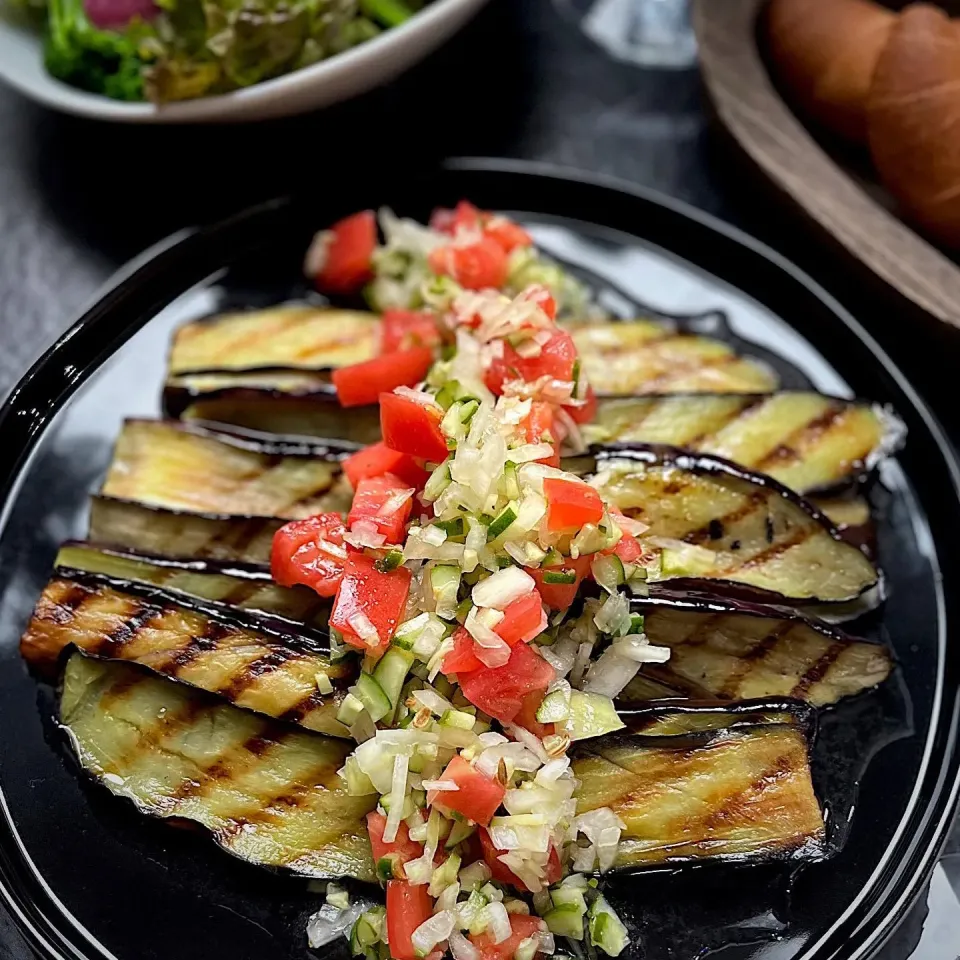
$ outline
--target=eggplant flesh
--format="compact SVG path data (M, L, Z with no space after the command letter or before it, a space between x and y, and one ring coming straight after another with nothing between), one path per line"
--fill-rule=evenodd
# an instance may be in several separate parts
M60 708L61 720L84 769L113 794L131 800L142 813L159 818L181 818L204 826L223 849L248 862L314 878L351 878L373 882L376 877L364 817L376 804L377 796L351 797L336 774L351 749L351 744L273 721L124 663L99 661L74 653L65 665Z
M901 442L902 432L888 412L871 404L835 398L811 392L787 391L768 395L690 394L655 397L608 398L600 400L595 421L582 429L586 440L598 444L626 442L661 443L719 456L768 475L800 493L831 489L854 482Z
M329 369L369 360L379 353L380 319L371 313L295 304L285 304L267 309L225 314L192 322L179 328L173 338L168 368L170 375L220 370L254 370L276 367L316 370Z
M577 792L577 814L609 806L624 824L614 868L633 871L698 862L723 861L753 862L821 859L825 854L825 825L811 779L807 732L786 704L771 711L759 710L752 719L737 711L724 715L715 707L702 708L707 714L698 719L694 710L671 719L669 715L660 716L651 730L610 735L577 748L572 771L581 784ZM671 735L656 735L664 729Z
M225 424L265 433L338 439L351 443L367 445L381 439L379 405L361 406L344 412L333 393L320 389L292 389L246 384L235 386L229 384L229 380L238 376L229 374L217 377L183 378L168 383L164 390L164 412L169 416L202 423ZM219 379L220 386L204 389L198 381Z
M274 535L285 521L275 518L201 514L167 509L133 501L99 495L91 499L89 535L94 542L162 558L203 560L211 570L224 569L269 575L270 557Z
M326 635L331 602L305 586L283 587L273 581L267 570L252 571L235 569L229 574L222 568L202 560L186 559L170 560L117 549L92 543L74 541L64 544L56 557L55 568L102 575L111 579L152 585L173 593L224 604L234 608L279 618L288 622L296 629L305 629L319 635Z
M635 602L634 610L644 614L644 631L652 644L669 647L672 655L665 664L645 664L640 674L619 694L621 704L664 697L664 690L679 695L737 701L750 698L789 696L822 707L875 687L888 678L894 666L886 646L852 638L826 626L800 618L725 609L700 610L666 605L647 605Z
M171 421L126 420L115 448L114 457L100 493L104 495L170 509L207 513L297 519L328 511L349 510L352 493L335 455L322 456L309 449L299 453L295 445L265 444Z
M333 736L348 737L350 732L335 718L355 674L348 661L331 663L323 638L310 637L306 630L298 634L289 624L249 614L208 601L192 600L163 590L74 570L58 569L43 591L20 642L22 657L42 672L52 673L63 651L72 645L90 656L132 662L177 681L221 696L235 705ZM322 693L317 682L321 673L328 678L333 692Z
M767 393L778 386L776 375L765 365L754 359L738 356L730 346L719 340L680 331L671 325L647 320L617 321L585 321L564 323L576 344L583 370L599 396L688 392Z
M780 597L790 603L835 603L852 601L879 584L879 575L864 553L842 540L838 532L806 502L772 479L738 469L725 461L654 446L639 447L599 459L591 484L626 515L649 526L641 542L660 551L660 570L652 570L648 580L662 583L709 582L714 592L728 584L746 593Z

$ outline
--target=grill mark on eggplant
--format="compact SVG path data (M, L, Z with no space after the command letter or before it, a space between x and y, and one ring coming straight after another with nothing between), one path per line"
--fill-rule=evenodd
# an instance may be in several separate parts
M743 503L735 509L720 517L711 519L708 524L686 534L683 538L684 542L697 545L707 541L720 539L724 531L735 524L744 520L767 502L767 494L763 491L753 491L746 496ZM720 536L714 535L718 523L721 530Z
M66 587L65 592L54 600L49 598L44 593L38 602L34 615L38 620L63 626L71 622L86 601L95 591L84 584L62 581L56 581L57 586Z
M824 679L835 662L845 649L847 645L836 641L827 648L827 649L817 662L806 671L791 691L790 696L801 697L815 684Z
M763 637L746 653L738 656L735 669L724 681L718 693L720 697L735 698L742 682L750 673L756 665L760 663L782 638L789 634L795 625L792 621L783 621L775 628L771 630Z
M788 536L778 542L772 542L768 547L736 566L728 568L724 571L725 574L760 566L777 556L801 544L812 536L815 531L811 528L806 529L798 527Z
M659 392L665 386L687 375L707 369L713 369L731 364L735 362L740 362L744 359L732 352L729 354L706 358L701 358L695 363L682 363L675 366L668 372L652 378L643 383L643 392Z
M223 623L207 619L201 632L190 637L188 641L173 654L168 662L158 671L179 679L182 672L202 655L216 650L219 642L228 634L229 630Z
M324 705L325 697L318 689L313 691L291 707L278 718L282 721L294 723L300 723L314 710Z
M114 658L124 646L133 641L144 627L153 620L164 615L168 611L164 607L144 602L135 598L131 598L134 605L130 612L121 623L117 626L96 645L96 654L108 658Z
M707 829L723 826L727 820L731 819L731 815L738 802L743 798L760 795L773 784L791 774L795 768L790 755L781 753L774 761L772 766L766 769L756 780L744 787L726 796L717 808L701 821Z
M756 463L754 468L763 472L768 466L799 460L805 443L814 441L845 413L844 407L836 403L830 403L823 412L792 432L785 440Z
M736 411L731 411L730 417L712 431L706 431L691 438L681 446L695 449L715 438L718 430L727 428L743 419L748 412L755 411L757 407L761 407L770 400L768 394L744 394L742 399L740 408ZM656 403L658 407L666 401L661 400Z
M272 648L260 657L244 665L225 687L221 688L218 692L234 703L244 692L258 681L260 677L274 671L295 659L296 655L288 649L278 648Z

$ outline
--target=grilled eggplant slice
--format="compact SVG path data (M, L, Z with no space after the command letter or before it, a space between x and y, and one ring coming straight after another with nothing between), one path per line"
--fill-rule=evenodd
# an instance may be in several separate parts
M609 805L625 825L615 866L620 869L639 870L696 862L725 861L753 862L821 859L825 854L825 826L809 773L808 713L786 702L767 705L755 702L725 712L712 705L684 707L671 706L624 716L630 731L582 743L577 750L572 769L580 784L577 794L578 814Z
M794 603L839 603L852 601L879 585L879 574L864 554L842 540L837 530L802 498L770 478L746 471L718 458L689 454L665 446L641 446L598 454L592 484L627 515L650 526L643 541L660 550L660 569L651 571L650 580L662 585L736 594L753 592Z
M186 597L160 588L59 567L42 593L19 646L25 659L43 672L52 673L63 650L72 645L93 656L133 662L198 689L219 694L232 703L330 735L348 737L350 732L335 718L354 675L350 661L330 662L328 637L278 617L240 610L212 601ZM323 693L317 684L322 673L329 681L333 692Z
M776 376L770 368L756 360L738 356L730 346L718 340L685 332L670 324L641 319L629 321L577 321L564 324L577 345L583 369L598 395L608 396L688 392L763 393L773 391L778 385Z
M656 397L607 398L600 401L595 422L583 428L585 438L592 443L661 443L723 457L747 468L765 473L802 494L841 487L857 480L900 445L905 431L889 412L874 405L806 392L795 391L770 394L686 394Z
M205 423L230 425L264 433L330 438L363 445L376 442L381 438L379 406L374 405L352 408L348 413L340 406L332 386L319 380L319 375L286 371L259 374L225 373L186 375L169 379L163 393L164 412L167 416Z
M99 495L91 498L89 536L95 542L163 558L203 560L209 570L227 570L268 576L273 536L285 521L276 518L202 514L168 509L132 501Z
M651 600L634 602L635 611L644 614L644 629L651 643L671 648L671 659L664 664L645 664L641 673L619 694L621 704L664 697L664 690L689 697L728 700L788 696L822 707L872 688L885 681L894 667L889 650L883 645L855 639L824 624L792 615L775 616L769 609L746 604L659 603Z
M377 796L351 797L336 774L351 749L350 743L301 730L232 706L199 691L156 677L130 664L99 661L74 653L66 663L61 700L61 719L84 769L113 794L130 799L142 813L159 818L181 818L204 825L223 849L248 862L315 878L352 878L372 882L376 877L363 817L376 805Z
M117 442L112 463L101 491L104 495L171 509L212 514L245 515L257 517L301 518L325 511L348 510L352 494L338 462L344 453L321 445L266 442L171 421L127 420Z
M331 601L302 586L282 587L275 583L266 569L243 570L234 565L230 573L225 572L225 566L194 559L168 559L86 542L73 541L62 545L56 559L55 568L102 575L114 581L126 581L156 586L176 594L215 602L281 619L297 632L305 628L325 639Z
M169 361L169 375L225 370L248 371L280 367L314 371L327 370L368 360L379 353L380 323L375 314L294 304L285 304L264 310L229 313L193 322L181 327L174 335Z

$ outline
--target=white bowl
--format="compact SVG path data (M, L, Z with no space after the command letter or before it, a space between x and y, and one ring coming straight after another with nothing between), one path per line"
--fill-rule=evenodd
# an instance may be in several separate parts
M442 44L479 10L486 0L435 0L401 26L387 30L372 40L322 62L236 92L161 106L117 101L71 87L51 77L43 68L41 36L29 28L0 16L0 78L31 99L51 108L89 118L134 123L183 123L251 121L302 113L341 101L388 82Z

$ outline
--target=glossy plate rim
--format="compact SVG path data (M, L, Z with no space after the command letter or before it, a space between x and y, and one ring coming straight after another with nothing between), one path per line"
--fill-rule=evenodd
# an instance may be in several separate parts
M0 529L6 523L21 474L44 431L87 378L165 305L259 243L264 225L299 201L293 196L270 200L210 226L186 228L157 243L114 274L75 323L26 373L0 409L0 444L9 454L0 465ZM921 892L947 838L960 798L960 672L945 659L946 639L942 630L938 641L944 662L934 703L934 713L924 750L923 775L889 852L853 902L816 943L804 945L796 960L867 960L885 943ZM950 499L960 505L960 460L933 413L867 330L824 288L779 253L730 224L658 192L609 177L538 162L465 157L444 163L440 177L496 188L496 184L537 185L574 192L601 208L612 203L642 226L646 217L699 234L719 258L740 258L796 294L816 301L859 341L910 405L943 460L951 490ZM0 790L0 899L37 955L54 960L88 960L89 939L41 880L39 897L28 889L38 881L29 872L29 856L20 843L2 788ZM659 241L638 228L616 227L684 259L686 254L664 238ZM340 216L368 202L347 192L333 202ZM723 271L690 258L688 262L724 281ZM937 584L941 625L945 622L943 582ZM564 217L562 199L555 209L542 211ZM420 187L429 190L432 181L426 177ZM932 770L931 760L939 760L939 770ZM747 285L737 287L754 297Z

